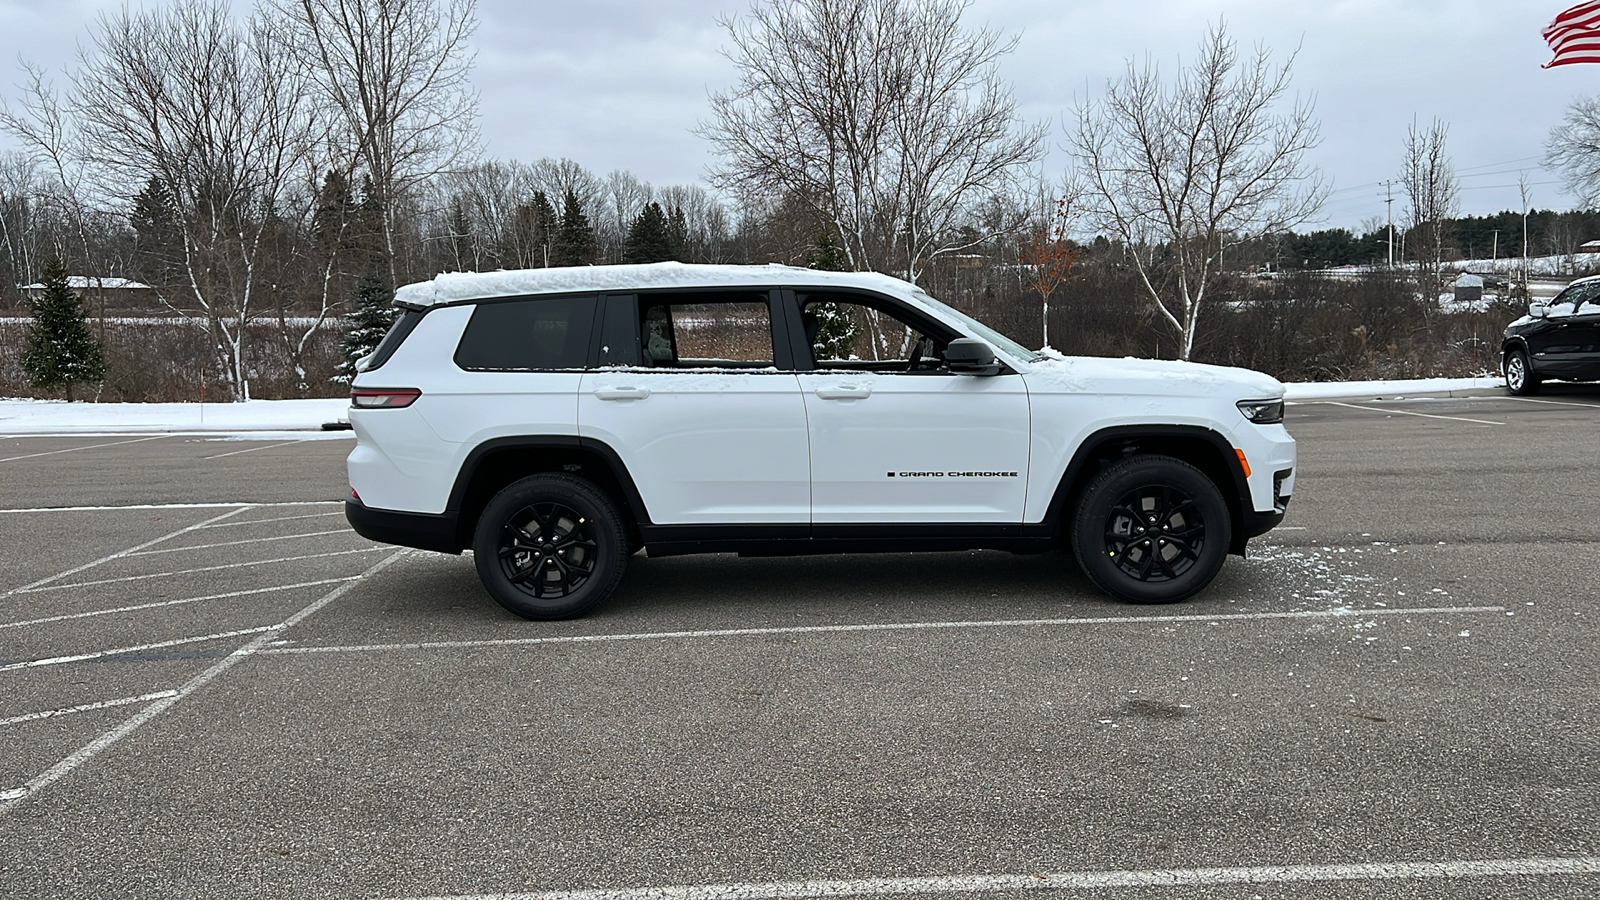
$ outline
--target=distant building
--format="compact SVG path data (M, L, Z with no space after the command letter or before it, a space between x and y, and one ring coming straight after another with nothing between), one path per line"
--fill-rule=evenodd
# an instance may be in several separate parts
M1482 300L1484 285L1484 277L1469 273L1463 273L1454 280L1454 298L1459 303L1475 303Z
M87 313L96 314L101 310L126 314L147 314L161 312L154 290L148 285L120 277L68 276L68 287L79 295ZM30 301L41 295L46 287L41 283L33 283L20 288L24 298Z

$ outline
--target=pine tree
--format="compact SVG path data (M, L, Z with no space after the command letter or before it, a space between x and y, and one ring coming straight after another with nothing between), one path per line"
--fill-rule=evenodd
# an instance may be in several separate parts
M822 229L815 242L805 253L807 268L828 271L848 271L850 267L848 258L843 249L836 243L832 229Z
M817 359L847 359L859 333L859 327L847 311L834 303L820 303L807 307L807 313L818 317L818 326L813 342L813 348ZM814 245L806 251L807 266L812 269L830 271L849 271L848 257L835 241L831 229L822 229Z
M598 252L598 243L591 225L573 189L568 188L565 194L562 213L553 248L551 264L557 266L578 266L592 264Z
M674 256L666 215L658 203L652 201L643 208L632 224L626 237L622 262L627 263L650 263L671 260Z
M47 389L65 386L67 401L72 402L74 384L81 382L99 382L105 377L105 365L101 349L90 333L79 298L69 287L65 267L59 259L53 256L46 261L42 277L43 293L32 301L33 324L30 330L22 364L33 387Z
M668 259L679 261L684 261L688 251L689 232L685 214L681 205L675 205L672 210L667 222L668 240Z
M394 322L397 314L392 305L393 293L385 277L376 269L369 269L358 278L351 296L351 308L350 325L341 344L342 361L334 378L336 382L349 383L356 375L355 362L372 353Z
M532 200L534 232L539 250L533 265L540 267L550 267L554 254L554 245L559 227L559 220L546 194L542 191L535 191Z
M133 268L138 277L157 285L166 285L172 283L179 255L179 235L171 192L159 178L151 177L143 190L134 199L130 222L135 234Z

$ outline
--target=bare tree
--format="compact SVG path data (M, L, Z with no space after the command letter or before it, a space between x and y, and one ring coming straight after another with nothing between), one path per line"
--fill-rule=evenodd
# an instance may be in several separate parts
M755 7L747 18L722 21L733 43L727 54L739 73L739 84L728 93L712 95L713 119L698 129L715 147L722 160L709 174L714 182L731 192L798 198L834 229L853 269L890 271L916 281L927 259L962 246L951 237L975 195L999 187L1042 153L1044 126L1023 126L1010 92L998 76L998 61L1017 43L989 30L963 30L959 21L971 0L771 0Z
M614 263L621 261L626 236L633 222L645 205L654 199L655 191L650 184L623 170L615 170L605 177L605 203L596 211L595 226L602 249L602 259Z
M1310 101L1300 98L1281 114L1275 110L1288 92L1294 55L1277 67L1264 47L1243 58L1222 24L1216 25L1200 45L1198 58L1168 85L1153 62L1138 66L1130 59L1122 80L1110 83L1103 99L1082 103L1076 110L1077 130L1068 137L1085 186L1083 213L1096 229L1123 242L1156 311L1178 336L1178 358L1190 358L1198 324L1225 247L1253 236L1289 230L1312 217L1327 193L1303 156L1320 141Z
M1568 190L1579 200L1580 206L1590 209L1600 203L1600 97L1582 97L1574 100L1568 107L1562 121L1552 129L1545 143L1545 166L1561 174Z
M1069 184L1054 198L1041 197L1035 203L1036 210L1033 223L1019 246L1019 272L1025 288L1039 294L1042 304L1041 319L1043 347L1050 347L1049 326L1051 297L1058 288L1069 280L1079 252L1069 239L1077 193L1075 186Z
M728 209L717 197L699 185L672 185L657 192L659 201L671 220L681 221L683 262L726 263L732 258L733 229Z
M1459 183L1445 149L1448 126L1436 118L1426 130L1421 130L1414 120L1408 131L1403 162L1402 180L1407 199L1406 220L1416 256L1422 267L1422 285L1436 299L1443 259L1447 221L1457 214L1459 207Z
M249 372L246 364L248 327L272 287L261 275L274 231L281 228L278 211L315 132L303 69L279 51L272 18L256 18L240 29L221 0L179 0L166 10L104 14L81 57L70 104L81 126L85 149L109 186L121 185L123 197L152 175L172 193L182 252L182 296L198 307L219 343L220 361L238 400L249 399Z
M338 115L343 140L350 142L356 163L370 180L383 214L383 227L392 283L398 283L395 223L411 189L436 174L451 169L477 152L477 96L468 82L473 58L466 43L476 27L476 0L266 0L295 29L294 56L315 70L317 98Z

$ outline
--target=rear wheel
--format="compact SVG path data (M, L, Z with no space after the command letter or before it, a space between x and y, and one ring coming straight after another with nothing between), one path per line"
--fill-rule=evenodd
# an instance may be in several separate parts
M570 618L584 614L609 597L625 569L628 547L620 517L610 499L590 482L567 475L549 474L526 477L504 488L488 504L478 522L473 544L476 568L485 587L500 605L523 618L543 620Z
M1514 350L1506 357L1505 368L1505 378L1508 391L1514 395L1524 396L1537 393L1542 381L1534 374L1527 356L1522 350Z
M1231 539L1231 522L1225 500L1210 479L1193 466L1168 456L1147 455L1128 458L1109 466L1092 480L1083 494L1073 519L1071 541L1077 561L1091 580L1105 592L1124 601L1136 603L1170 603L1186 599L1206 587L1219 571Z

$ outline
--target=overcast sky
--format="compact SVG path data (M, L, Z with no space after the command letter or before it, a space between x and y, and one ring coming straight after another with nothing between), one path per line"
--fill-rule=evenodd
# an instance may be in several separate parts
M1551 56L1539 33L1553 16L1573 0L1291 0L975 0L963 22L1020 36L1018 47L1001 63L1026 119L1052 121L1052 147L1062 144L1061 121L1076 102L1123 72L1126 59L1150 57L1168 73L1192 57L1209 24L1223 18L1241 45L1263 44L1281 61L1297 49L1293 89L1313 97L1324 140L1310 157L1334 188L1322 217L1326 225L1355 228L1386 213L1381 182L1396 177L1409 123L1440 118L1450 125L1448 151L1462 181L1462 212L1480 214L1519 207L1518 172L1529 172L1536 207L1570 208L1556 176L1539 168L1545 138L1573 98L1600 93L1600 64L1540 69ZM657 185L702 181L710 150L690 129L708 114L707 92L726 90L734 79L718 17L747 10L750 0L584 0L480 0L475 81L481 95L481 124L487 155L504 158L570 157L598 174L621 168ZM68 66L98 11L123 5L105 0L0 0L0 61L26 59L57 69ZM1054 173L1066 166L1058 148L1047 163Z

